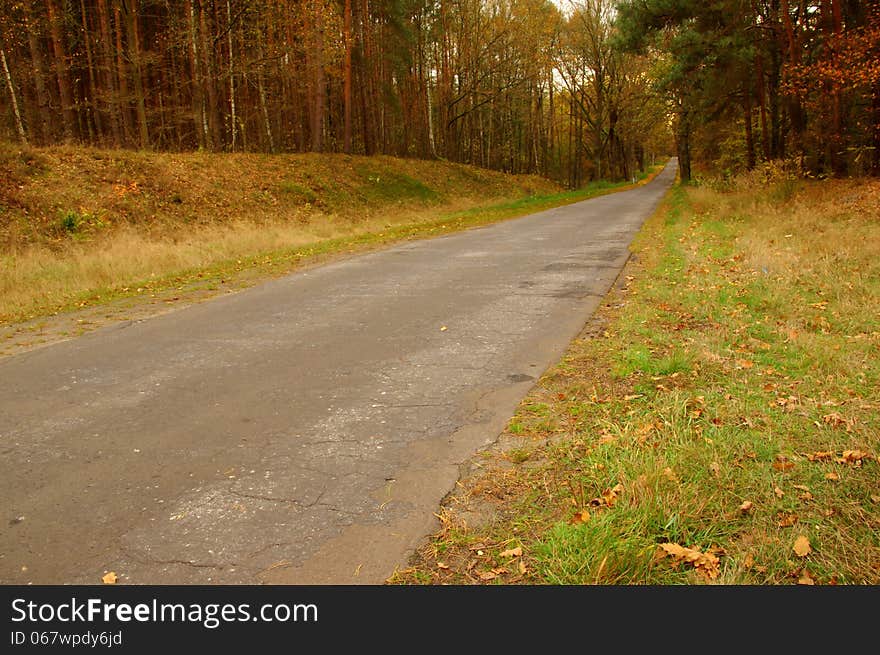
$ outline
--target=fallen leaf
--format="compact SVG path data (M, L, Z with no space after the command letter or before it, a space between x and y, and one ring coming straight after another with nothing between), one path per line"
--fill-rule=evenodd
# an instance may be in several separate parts
M880 503L880 495L873 495L873 493L870 497L872 502L876 503Z
M666 543L658 545L662 551L661 555L668 555L672 557L677 561L683 561L692 565L700 574L709 579L714 579L720 574L720 565L719 558L711 553L704 553L695 548L687 548L675 543Z
M833 412L822 416L822 419L825 424L829 424L835 427L840 426L846 426L846 420L837 412Z
M720 464L716 461L714 461L710 463L709 468L713 475L718 476L720 471Z
M853 464L857 466L861 466L861 460L871 457L869 453L859 450L843 450L842 457L835 460L839 463L846 463Z
M802 557L806 557L810 553L812 549L808 538L804 535L800 535L795 541L793 545L793 550L797 556Z
M753 367L754 363L749 360L737 359L739 360L735 360L735 363L738 368L749 369Z
M829 451L820 451L806 455L809 461L819 461L832 458L835 452Z
M812 493L808 491L803 493L798 496L799 499L806 502L809 501L813 500L814 496L811 494Z
M798 581L798 585L815 585L815 581L810 575L808 571L804 569L802 574Z
M797 523L798 519L798 516L794 514L790 514L778 513L776 518L779 518L778 524L777 522L778 527L790 527Z
M739 510L744 513L748 513L752 508L754 504L750 501L745 501L739 506Z
M517 547L503 551L501 552L499 556L505 558L520 557L522 554L522 548L518 546Z
M784 494L783 490L777 486L774 488L774 492L777 497L781 498L785 495Z
M448 570L450 567L446 564L442 562L437 562L437 568L445 570Z
M485 571L478 574L480 579L484 581L490 581L496 578L497 574L491 571Z
M642 397L642 394L632 394L624 396L624 401L628 402Z
M743 567L747 570L751 569L754 565L754 559L751 553L748 553L744 559L743 563Z
M806 485L802 485L796 484L791 486L793 486L793 488L803 491L809 492L811 490Z
M590 519L590 514L588 510L584 509L582 511L576 512L570 521L571 524L578 524L587 523Z
M675 473L670 467L665 467L662 472L663 474L669 481L677 483L679 480Z
M778 456L776 460L772 463L772 467L778 471L786 471L794 468L795 464L792 462L781 456Z
M825 474L825 479L834 481L839 480L839 476L837 473L833 472L829 472Z
M105 584L116 584L118 579L117 574L111 571L102 576L102 582Z
M527 568L523 560L519 560L519 571L521 575L522 575L526 574L527 570Z

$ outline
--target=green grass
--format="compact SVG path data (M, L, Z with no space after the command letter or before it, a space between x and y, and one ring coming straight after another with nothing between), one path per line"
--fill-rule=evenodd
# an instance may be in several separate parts
M561 362L544 376L510 421L504 443L489 450L479 473L465 478L442 510L443 527L390 582L402 583L677 584L880 584L880 494L877 455L880 450L880 313L880 184L870 181L757 184L744 180L742 189L674 188L662 209L647 223L632 247L639 257L625 270L627 284L612 293L594 318L590 336L575 341ZM495 519L472 528L458 518L457 511L489 503ZM702 569L664 553L659 544L676 544L708 562ZM498 555L511 541L520 544L524 553L513 564ZM793 550L801 536L811 545L806 555ZM486 544L479 556L468 544Z

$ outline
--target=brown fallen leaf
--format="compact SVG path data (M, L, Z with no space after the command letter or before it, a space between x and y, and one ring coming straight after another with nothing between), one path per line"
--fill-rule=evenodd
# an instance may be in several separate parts
M805 485L796 484L791 486L793 486L793 488L803 491L807 491L805 492L811 491L808 489L810 488Z
M839 480L839 475L835 472L829 472L825 474L825 479L835 481Z
M872 502L876 503L880 503L880 495L873 495L873 493L870 497Z
M798 581L798 585L815 585L815 581L810 575L808 570L804 569L801 576Z
M750 501L745 501L739 506L739 510L744 513L749 513L753 506L753 503Z
M834 452L830 451L818 451L818 452L807 454L808 461L819 461L823 460L830 459L834 456Z
M525 563L521 558L519 561L519 571L521 575L525 575L527 572L527 568Z
M689 563L702 575L708 579L716 579L720 572L720 562L718 557L711 553L704 553L695 548L688 548L675 543L664 543L659 545L661 555L667 555L673 557L676 561Z
M836 427L841 425L846 426L846 421L839 412L833 412L822 416L822 419L825 424L829 424Z
M744 569L749 570L754 566L754 560L753 555L749 552L744 559L742 565Z
M591 516L588 510L584 509L575 513L569 523L574 524L581 524L586 523L590 520Z
M783 490L777 486L773 489L775 494L778 498L783 498L784 494Z
M622 484L619 483L612 488L604 490L601 495L601 496L590 501L590 505L599 507L603 506L610 507L615 503L619 494L623 492L624 488Z
M437 568L445 570L448 570L450 567L446 564L442 562L437 562Z
M117 573L111 571L102 576L102 582L105 584L116 584L118 580Z
M859 466L861 465L861 460L870 458L872 456L868 453L860 450L843 450L842 457L835 460L839 463L847 463Z
M501 552L499 556L505 558L509 558L520 557L522 554L522 549L519 545L517 547L503 551Z
M793 545L793 550L797 556L801 557L805 557L812 551L811 546L808 538L804 535L800 535L795 541Z
M773 468L778 471L787 471L791 469L795 466L794 462L789 461L783 456L778 456L772 464Z
M752 361L748 360L740 359L735 360L735 364L737 368L750 369L755 365Z
M798 516L794 514L777 513L778 520L777 525L779 527L790 527L796 524L798 520Z
M497 578L497 574L491 571L485 571L478 574L480 579L484 581L489 581L493 580Z

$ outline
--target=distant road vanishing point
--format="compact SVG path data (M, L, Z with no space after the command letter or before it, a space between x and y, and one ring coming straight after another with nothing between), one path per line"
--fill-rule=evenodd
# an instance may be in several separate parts
M105 571L116 571L121 584L375 584L383 582L437 524L433 513L459 477L459 465L497 437L522 397L583 326L628 259L628 244L676 177L674 160L650 184L489 226L428 240L411 242L293 274L235 294L145 320L106 327L85 336L0 360L0 582L7 584L99 583Z

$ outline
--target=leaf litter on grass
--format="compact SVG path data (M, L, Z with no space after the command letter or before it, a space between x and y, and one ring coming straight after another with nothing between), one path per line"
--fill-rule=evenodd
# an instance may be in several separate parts
M723 194L701 187L675 191L663 209L645 224L623 278L627 280L607 297L588 327L556 368L548 371L518 410L510 436L526 441L536 466L508 468L506 476L492 475L493 497L502 498L493 522L467 532L471 537L500 543L515 538L529 554L528 574L516 581L541 583L664 584L687 582L753 584L880 584L876 537L880 530L880 497L876 490L880 406L872 399L880 381L878 316L863 311L880 300L880 227L854 215L833 224L839 235L827 232L836 203L832 188L811 182L803 195L784 205L765 200L760 189ZM554 418L562 432L550 433L544 428ZM680 370L665 369L675 352ZM511 574L500 574L492 583L514 581ZM541 417L526 409L541 402ZM685 317L666 321L671 310ZM797 231L792 223L811 227Z

